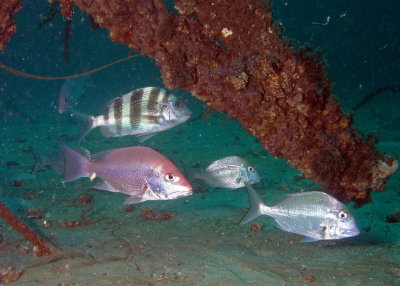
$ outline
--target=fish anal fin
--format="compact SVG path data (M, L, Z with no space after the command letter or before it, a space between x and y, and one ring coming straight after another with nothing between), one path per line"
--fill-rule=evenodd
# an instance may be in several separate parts
M309 237L306 237L300 242L305 243L309 243L319 241L319 239L317 239Z
M141 143L142 143L147 140L154 136L157 133L148 133L150 134L136 135L137 140Z
M287 232L294 232L284 224L279 219L275 219L275 226L280 229Z
M112 192L119 192L121 191L116 190L107 182L103 180L98 180L93 186L93 188L100 190L102 190Z
M117 135L108 128L108 126L101 126L101 132L104 137L116 137Z
M132 204L136 204L141 202L144 201L145 201L141 196L135 195L130 196L128 199L125 200L124 205L125 206Z

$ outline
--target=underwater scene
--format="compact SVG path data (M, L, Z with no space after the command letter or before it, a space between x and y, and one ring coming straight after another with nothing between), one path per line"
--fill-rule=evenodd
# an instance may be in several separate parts
M398 0L377 1L279 0L203 1L173 0L1 0L0 9L0 284L72 286L111 285L202 285L225 286L254 285L325 285L329 286L400 285L400 197L398 163L400 151L400 29Z

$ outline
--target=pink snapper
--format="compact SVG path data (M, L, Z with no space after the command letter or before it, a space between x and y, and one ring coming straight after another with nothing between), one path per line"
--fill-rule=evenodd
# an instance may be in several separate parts
M65 165L63 182L68 182L73 181L82 177L88 177L92 180L98 177L98 181L94 184L93 188L113 192L119 192L131 196L125 201L124 205L132 204L150 200L170 200L192 195L192 187L185 177L169 159L154 149L142 146L112 149L99 152L93 155L91 160L68 146L62 145L61 150L64 160Z

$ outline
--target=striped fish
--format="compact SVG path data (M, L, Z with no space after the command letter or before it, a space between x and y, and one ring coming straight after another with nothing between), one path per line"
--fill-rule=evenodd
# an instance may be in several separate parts
M80 126L80 132L78 136L78 142L82 140L91 130L97 127L101 127L102 134L107 137L118 137L128 135L136 135L141 143L142 142L159 132L169 129L186 121L191 117L191 111L171 93L164 89L156 87L145 87L133 91L120 97L112 99L107 105L103 115L95 116L86 115L73 110L71 112L71 116L77 121Z

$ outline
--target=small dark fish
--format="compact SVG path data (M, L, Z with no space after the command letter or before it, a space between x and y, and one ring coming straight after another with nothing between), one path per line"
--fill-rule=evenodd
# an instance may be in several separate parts
M100 179L92 188L114 192L120 192L131 196L125 201L125 205L142 202L148 200L170 200L192 195L192 187L183 175L171 161L163 155L151 148L139 146L106 150L93 155L91 160L87 158L72 148L62 145L61 149L64 159L65 165L63 182L68 182L73 181L82 177L89 177L92 181L96 178Z
M81 129L77 139L80 141L93 129L97 127L101 127L102 134L107 137L118 137L128 135L135 135L142 142L159 132L169 129L186 121L191 117L191 111L171 93L164 89L155 87L141 88L110 101L105 110L104 114L99 116L91 116L74 111L73 110L71 116L77 119Z
M258 173L255 168L251 165L244 159L238 156L230 156L215 161L206 168L204 172L196 173L192 173L192 178L202 180L212 187L219 188L237 189L245 186L245 183L254 184L260 182L260 177Z
M76 106L81 95L85 92L87 84L89 77L79 77L77 78L67 79L63 84L60 90L58 101L58 111L60 114L66 111L75 107Z
M346 206L331 196L323 192L303 192L291 195L286 199L274 206L266 206L258 196L256 192L250 185L246 185L248 190L250 209L240 223L240 226L251 221L262 215L270 216L275 219L279 228L285 231L300 234L307 237L303 242L310 242L320 240L329 240L340 239L355 236L360 233L354 218Z

